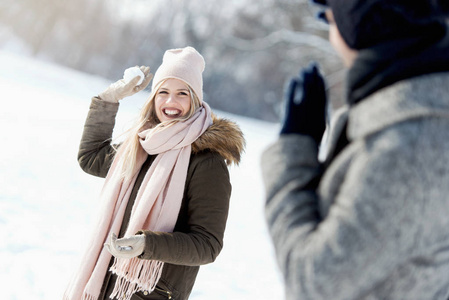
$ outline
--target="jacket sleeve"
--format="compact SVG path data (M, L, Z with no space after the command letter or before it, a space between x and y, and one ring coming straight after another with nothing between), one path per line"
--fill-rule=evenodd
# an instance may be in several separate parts
M223 158L217 154L208 153L194 163L188 176L185 194L188 202L187 215L187 232L176 232L170 233L146 231L140 232L146 234L146 244L144 252L139 258L152 259L178 265L197 266L213 262L219 254L223 246L223 239L228 213L231 188L229 173Z
M119 104L106 102L94 97L92 100L88 114L85 122L84 129L78 152L78 161L82 169L87 173L96 176L105 178L107 174L115 154L115 150L111 143L112 134L115 123L115 119L118 109Z
M412 255L420 256L416 237L423 236L424 221L419 221L423 201L418 191L426 190L426 177L417 169L416 164L418 149L413 153L407 152L406 147L387 146L384 140L372 141L367 145L367 141L351 145L339 158L339 162L346 162L334 173L342 177L339 187L330 192L333 200L326 216L320 216L318 208L321 194L309 185L319 174L319 164L316 158L316 147L308 137L296 135L282 137L263 154L262 168L267 194L266 213L268 224L275 248L279 266L285 278L288 299L361 299L392 274ZM413 183L414 188L410 189L405 185ZM324 175L323 180L335 180ZM394 181L408 184L392 184ZM344 174L337 174L343 169Z

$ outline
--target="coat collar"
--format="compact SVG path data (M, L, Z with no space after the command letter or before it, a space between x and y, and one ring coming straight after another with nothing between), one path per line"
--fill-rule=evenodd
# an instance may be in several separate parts
M347 133L349 140L361 138L377 132L393 124L416 118L420 118L430 116L449 118L449 73L436 73L431 75L425 75L406 80L400 81L392 85L378 91L355 105L350 109L349 114Z
M238 125L233 122L226 119L219 118L213 114L212 117L213 123L192 145L192 153L197 153L208 150L219 153L226 161L228 165L233 163L238 165L245 147L245 140L243 134Z

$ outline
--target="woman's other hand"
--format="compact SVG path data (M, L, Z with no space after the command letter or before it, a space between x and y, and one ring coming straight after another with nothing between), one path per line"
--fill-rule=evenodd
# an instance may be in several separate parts
M116 235L113 232L110 237L108 242L104 244L106 248L114 257L119 258L124 258L128 259L139 256L143 253L145 244L145 235L136 235L129 237L118 239Z

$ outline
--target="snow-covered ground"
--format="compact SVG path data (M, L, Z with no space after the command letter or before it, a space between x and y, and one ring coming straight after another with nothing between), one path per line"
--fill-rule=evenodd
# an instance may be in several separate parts
M104 89L110 82L106 80L40 61L6 52L0 52L0 93L1 97L0 120L0 265L1 299L43 299L48 300L61 299L63 291L79 260L96 213L98 195L104 180L83 173L76 161L78 146L91 97ZM241 126L247 141L247 148L240 167L230 167L233 191L224 248L216 262L201 268L191 299L195 300L210 299L237 300L242 299L282 299L284 294L281 277L276 265L272 247L263 215L264 195L259 166L261 152L276 136L278 129L276 125L218 112L218 114L233 120ZM122 102L118 117L115 135L121 133L130 123L145 100L147 93L142 92Z

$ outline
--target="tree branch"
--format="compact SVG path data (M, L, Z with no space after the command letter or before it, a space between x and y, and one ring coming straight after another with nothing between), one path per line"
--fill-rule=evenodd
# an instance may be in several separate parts
M221 39L229 46L242 51L260 51L274 46L279 43L283 42L291 44L311 46L329 54L336 55L335 51L331 47L330 43L325 39L313 34L302 32L297 32L289 30L281 29L261 38L249 40L242 39L231 36Z

